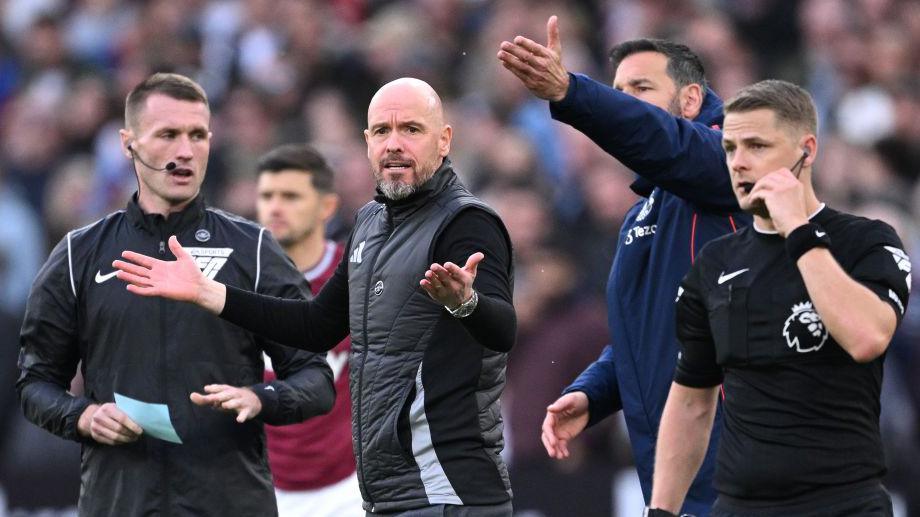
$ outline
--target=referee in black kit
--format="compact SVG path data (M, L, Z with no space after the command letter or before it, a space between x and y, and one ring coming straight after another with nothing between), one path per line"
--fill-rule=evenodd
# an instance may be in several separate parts
M891 500L880 481L886 471L879 431L880 395L885 351L908 302L911 265L899 238L889 225L833 210L817 200L810 177L817 150L815 106L804 89L784 81L768 80L744 88L725 105L723 143L735 193L742 208L754 215L754 225L707 244L680 286L677 304L677 326L682 352L664 412L658 440L650 515L670 515L678 510L705 452L722 383L724 427L717 459L715 485L719 495L711 516L781 516L892 515Z

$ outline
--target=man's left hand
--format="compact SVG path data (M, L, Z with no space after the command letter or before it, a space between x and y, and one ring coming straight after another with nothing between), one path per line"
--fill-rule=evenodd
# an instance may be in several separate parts
M420 285L432 299L449 308L455 309L472 297L473 285L477 272L478 265L484 258L484 253L476 252L468 258L467 262L462 268L451 262L443 264L432 264L429 270L425 271L425 278L420 281Z
M220 384L212 384L204 386L205 396L194 392L189 396L192 402L200 406L210 406L223 411L235 412L237 422L242 423L257 416L263 407L257 395L249 387L236 387Z
M796 227L809 223L806 206L804 189L802 184L788 168L782 168L767 175L757 181L750 195L752 201L759 200L765 204L774 227L784 239Z

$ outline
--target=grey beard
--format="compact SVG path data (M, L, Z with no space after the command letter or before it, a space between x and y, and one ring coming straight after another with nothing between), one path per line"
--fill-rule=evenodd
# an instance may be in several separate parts
M401 200L411 195L417 191L418 186L413 184L403 182L380 180L377 186L385 197L393 201Z

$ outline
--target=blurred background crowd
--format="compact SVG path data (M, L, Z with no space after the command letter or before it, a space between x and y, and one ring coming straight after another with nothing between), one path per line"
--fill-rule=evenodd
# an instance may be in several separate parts
M66 233L123 206L137 185L130 165L119 146L124 97L133 86L154 71L177 71L203 84L211 100L213 139L204 195L210 203L253 218L256 157L282 142L310 142L322 150L333 165L344 206L329 230L336 237L346 236L355 210L374 194L362 136L368 99L381 84L398 76L416 76L429 82L442 94L455 137L451 158L467 184L497 209L510 229L516 253L515 301L520 335L510 358L504 408L516 512L527 516L638 515L642 505L625 436L617 419L608 419L576 440L571 458L560 462L548 460L538 437L546 406L608 343L603 291L622 216L636 199L628 187L633 175L577 132L550 119L546 102L534 98L495 59L500 41L522 34L545 43L545 22L552 13L560 16L565 66L609 84L613 74L605 53L616 42L647 35L685 42L702 57L713 89L726 99L744 85L765 78L783 78L806 86L818 102L821 136L815 176L819 197L833 207L885 220L895 227L914 258L919 257L920 163L920 2L913 0L160 0L0 0L0 483L0 515L70 515L79 489L79 448L24 422L14 392L19 323L32 279L53 245ZM887 481L901 515L920 515L920 300L916 295L887 357L882 422L890 472Z

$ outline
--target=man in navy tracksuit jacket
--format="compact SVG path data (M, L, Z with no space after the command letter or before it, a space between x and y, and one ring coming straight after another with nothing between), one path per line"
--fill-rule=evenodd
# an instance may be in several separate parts
M639 175L630 188L642 198L626 213L607 286L608 318L612 342L548 410L542 437L550 456L560 458L568 455L566 443L588 425L592 425L618 410L623 409L645 500L649 501L658 425L673 377L679 349L675 331L675 301L679 284L704 243L750 223L750 217L738 211L721 145L722 102L705 84L700 60L684 46L658 40L636 40L619 45L610 54L617 68L613 89L581 75L568 74L559 62L560 50L556 20L553 16L548 23L548 43L546 47L521 37L503 43L498 58L538 96L549 99L552 117L577 129ZM695 515L707 515L716 495L711 483L719 424L715 425L706 459L688 494L683 510Z

